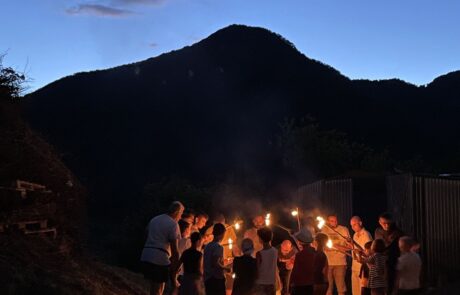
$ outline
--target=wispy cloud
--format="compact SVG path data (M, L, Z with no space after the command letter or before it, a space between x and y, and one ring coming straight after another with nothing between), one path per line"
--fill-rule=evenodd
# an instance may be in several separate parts
M168 0L113 0L116 4L123 5L159 5L164 3Z
M120 17L129 16L135 13L131 11L126 9L117 8L109 6L97 4L82 4L66 9L66 13L72 15L89 15L107 17Z

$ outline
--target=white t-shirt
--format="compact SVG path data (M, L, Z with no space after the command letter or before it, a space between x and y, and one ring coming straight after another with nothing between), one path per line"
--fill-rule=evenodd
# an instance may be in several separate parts
M167 214L162 214L151 219L148 226L148 235L141 256L141 261L152 263L157 265L161 265L165 266L170 264L171 249L170 248L170 242L181 238L179 227L177 222Z
M372 237L370 233L364 228L363 228L358 232L354 233L353 238L354 241L360 246L364 249L365 244L370 241L372 241ZM360 263L355 259L353 259L352 264L352 271L356 271L359 272L361 268L361 263Z
M413 252L408 252L406 253L402 253L398 260L397 268L399 276L399 289L406 290L420 289L420 277L422 262L418 254Z
M331 266L342 266L347 265L346 254L345 254L333 249L331 250L328 249L325 253L328 259L328 264ZM332 241L334 245L347 246L347 241L338 234L328 227L324 226L321 232L328 235ZM345 226L338 225L334 230L346 237L351 237L348 230Z

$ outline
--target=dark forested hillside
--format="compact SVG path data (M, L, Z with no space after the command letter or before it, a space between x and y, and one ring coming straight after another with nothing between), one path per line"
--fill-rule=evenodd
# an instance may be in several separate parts
M105 70L76 74L56 81L25 97L25 105L29 122L62 152L65 161L97 197L100 206L111 208L133 206L146 183L159 180L167 176L182 177L198 183L211 183L230 178L241 183L264 183L268 186L275 185L285 172L281 154L275 143L283 120L310 116L325 130L335 129L346 133L350 140L366 144L378 150L387 149L397 161L410 160L418 154L434 169L442 170L455 167L445 158L458 150L458 125L460 78L458 73L438 78L430 85L419 87L397 80L375 81L352 81L331 67L306 57L284 38L265 29L234 25L223 29L194 45L140 62Z

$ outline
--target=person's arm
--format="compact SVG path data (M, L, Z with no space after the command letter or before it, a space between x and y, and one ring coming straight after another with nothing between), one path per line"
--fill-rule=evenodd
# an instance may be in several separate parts
M323 256L324 262L323 275L325 279L325 281L328 281L328 262L327 257L324 256L324 258Z
M204 268L203 255L200 255L199 264L199 271L202 276L204 273Z

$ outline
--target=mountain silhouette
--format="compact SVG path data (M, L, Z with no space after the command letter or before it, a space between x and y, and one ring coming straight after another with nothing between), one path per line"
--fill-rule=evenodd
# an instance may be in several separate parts
M282 173L281 156L276 148L275 139L280 123L287 118L301 118L312 115L323 129L335 129L346 133L354 140L365 143L377 149L388 148L397 158L406 159L420 153L429 161L443 163L442 168L449 169L447 157L458 150L460 74L456 72L437 78L427 86L416 86L397 79L377 81L351 80L333 68L303 55L288 41L281 36L262 28L233 25L220 30L194 45L142 61L109 69L76 74L56 81L28 95L24 101L26 116L30 124L60 151L64 160L96 196L100 203L111 208L133 206L145 183L173 175L186 178L199 183L208 183L235 177L241 182L275 183Z

